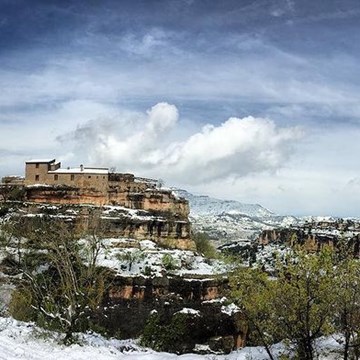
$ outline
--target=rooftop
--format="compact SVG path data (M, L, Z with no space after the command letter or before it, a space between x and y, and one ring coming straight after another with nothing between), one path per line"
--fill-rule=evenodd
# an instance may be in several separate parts
M101 167L87 167L83 166L85 167L67 168L60 168L56 170L47 172L50 174L57 174L62 173L77 174L83 173L92 174L108 174L109 172L109 168Z
M26 161L26 163L51 163L55 162L55 159L33 159Z

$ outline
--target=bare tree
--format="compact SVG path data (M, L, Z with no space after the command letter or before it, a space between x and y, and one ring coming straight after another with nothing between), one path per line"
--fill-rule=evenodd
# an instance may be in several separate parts
M50 327L57 327L65 332L65 342L71 341L74 331L86 330L90 317L100 304L105 293L107 281L110 274L110 270L98 266L98 260L102 247L101 238L94 232L79 239L73 225L60 220L42 218L30 235L27 250L27 259L38 255L38 261L30 265L30 261L23 261L23 268L24 280L17 292L23 292L32 298L29 301L38 321L41 317L41 322Z

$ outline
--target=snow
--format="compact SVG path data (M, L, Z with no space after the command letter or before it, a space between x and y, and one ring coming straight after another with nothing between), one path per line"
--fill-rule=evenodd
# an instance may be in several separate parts
M263 347L248 347L231 353L226 355L220 355L210 354L206 355L190 354L179 355L162 352L156 352L147 348L142 348L133 340L125 340L107 339L95 333L79 334L79 342L70 346L61 345L59 341L63 336L63 334L42 330L30 323L19 322L11 318L0 317L0 360L16 360L20 359L35 360L89 360L93 359L100 360L208 360L245 360L249 359L258 360L266 360L268 357ZM337 352L340 348L339 342L336 341L334 337L329 337L318 340L318 347L321 351L320 360L332 360L339 359L339 355ZM284 345L280 343L271 347L276 359L280 359L280 355L285 351ZM205 345L197 345L197 350L209 350Z
M233 303L232 303L228 305L223 305L221 308L221 312L230 316L231 316L236 313L240 311L239 307Z
M50 163L55 162L55 159L33 159L26 161L26 163Z
M135 209L131 209L126 207L120 206L104 206L104 210L103 213L102 218L107 219L118 219L120 215L121 216L126 216L134 220L139 220L148 221L152 220L165 221L165 219L158 216L149 215L149 212L145 210Z
M219 298L208 300L206 300L201 303L206 304L210 304L219 303L221 304L225 302L226 300L227 302L227 298L225 297L221 297L223 298Z
M175 314L179 313L180 314L187 314L196 316L200 316L200 311L190 308L183 308L183 309L175 313Z
M165 269L163 262L164 255L170 256L175 267L175 269L167 272L173 275L187 276L189 275L212 276L226 272L226 265L220 261L207 259L189 250L169 249L158 247L156 243L150 240L136 241L138 240L123 238L107 238L102 240L103 247L99 255L98 265L107 267L112 269L123 276L135 277L140 275L147 276L162 276ZM147 273L150 269L151 274Z
M83 167L82 169L79 167L75 167L77 168L60 168L56 170L47 172L50 174L68 173L73 174L80 174L84 173L89 174L107 174L109 173L109 169L107 168L99 168Z
M230 211L240 214L251 216L259 216L263 217L275 215L271 211L257 204L247 204L232 200L222 200L205 196L194 195L184 190L172 189L172 191L180 197L187 199L190 203L191 215L195 216L198 215L217 215L223 213L227 213Z

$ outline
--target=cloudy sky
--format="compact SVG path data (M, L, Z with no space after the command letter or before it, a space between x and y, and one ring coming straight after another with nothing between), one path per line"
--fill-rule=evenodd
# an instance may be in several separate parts
M24 160L36 157L56 157L66 166L84 164L116 167L117 171L164 179L166 185L182 187L195 193L261 204L280 214L360 216L360 41L360 2L356 0L83 0L0 0L0 174L22 174Z

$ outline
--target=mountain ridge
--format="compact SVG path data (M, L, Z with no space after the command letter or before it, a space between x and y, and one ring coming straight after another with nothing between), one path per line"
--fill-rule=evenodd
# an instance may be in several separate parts
M219 215L225 213L230 214L234 214L245 215L253 217L267 217L276 216L276 214L261 205L257 204L253 204L243 203L239 201L233 200L224 200L211 197L207 195L195 195L183 189L172 189L177 195L184 198L188 200L190 204L190 212L191 216L208 215Z

